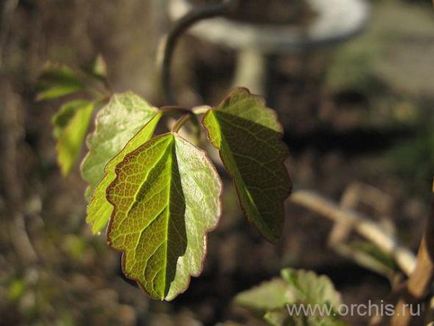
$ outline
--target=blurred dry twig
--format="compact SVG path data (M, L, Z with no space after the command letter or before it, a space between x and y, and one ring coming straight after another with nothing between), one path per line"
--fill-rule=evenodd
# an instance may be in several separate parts
M341 198L340 207L344 209L356 210L359 203L364 203L376 209L379 213L381 219L379 225L386 231L393 230L387 233L392 237L394 229L391 226L390 220L386 218L392 207L393 203L391 197L374 187L363 183L355 182L348 187L344 192ZM372 255L345 243L347 241L352 230L352 225L348 220L336 222L332 230L329 235L328 244L339 254L353 260L360 265L387 277L392 283L395 282L395 274L392 268L372 257Z
M401 269L406 275L410 275L414 270L416 263L415 257L411 251L404 247L394 238L382 229L378 224L371 221L363 215L352 210L342 208L333 202L314 192L301 190L293 193L290 198L292 202L319 214L337 223L343 223L351 225L352 229L386 253L391 255Z

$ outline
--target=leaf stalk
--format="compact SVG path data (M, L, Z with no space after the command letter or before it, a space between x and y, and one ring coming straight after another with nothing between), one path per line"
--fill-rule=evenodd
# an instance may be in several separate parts
M187 114L185 114L178 119L175 123L171 129L172 132L177 133L178 133L181 128L185 123L191 119L193 115L192 116L191 112Z
M202 20L225 15L236 7L237 0L223 0L221 3L203 6L194 9L181 18L177 21L168 35L164 45L164 49L161 72L161 83L165 98L170 103L176 103L176 99L171 84L171 66L175 49L179 39L183 33L196 23Z

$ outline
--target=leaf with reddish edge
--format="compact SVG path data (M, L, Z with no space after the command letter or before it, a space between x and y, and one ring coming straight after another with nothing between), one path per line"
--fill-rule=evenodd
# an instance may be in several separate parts
M155 137L129 154L116 166L116 178L107 189L107 199L114 207L108 230L108 242L111 247L123 252L122 261L124 274L129 278L135 280L152 298L169 301L187 289L191 276L198 276L201 272L206 249L206 234L215 227L219 219L221 209L220 205L221 183L217 173L204 152L174 133L169 133Z

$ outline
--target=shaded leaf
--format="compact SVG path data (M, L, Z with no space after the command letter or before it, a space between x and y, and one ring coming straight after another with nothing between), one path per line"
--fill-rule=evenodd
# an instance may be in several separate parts
M206 248L206 233L216 226L220 213L220 201L221 185L218 175L203 151L197 148L176 134L169 133L154 138L126 156L124 160L116 167L116 178L107 190L107 198L114 207L108 230L108 243L114 248L123 252L123 269L126 276L137 281L152 298L170 300L187 288L191 276L197 276L201 271Z
M282 131L274 112L266 107L262 98L250 94L248 90L243 88L237 88L219 106L207 112L203 120L204 125L207 129L210 141L219 151L225 167L234 179L235 184L241 205L248 218L265 237L271 241L275 241L279 239L282 230L284 217L284 209L283 204L290 192L291 184L287 171L283 163L288 155L287 148L280 139Z
M86 222L91 225L92 231L94 233L99 233L106 225L112 213L113 209L112 205L106 200L106 190L110 184L116 177L115 171L116 165L123 161L126 155L133 151L145 143L151 138L158 123L161 117L162 113L155 113L153 118L140 130L114 158L109 161L105 167L105 172L104 176L97 186L87 209L87 215Z
M54 133L57 140L57 158L63 175L67 175L72 169L79 156L81 147L83 143L87 131L94 107L94 103L83 100L76 100L67 103L62 106L57 114L53 117L52 122L54 126Z
M121 151L126 144L155 114L158 110L150 105L139 96L131 92L121 93L112 96L108 104L99 111L96 118L96 123L95 130L87 139L87 146L89 150L81 165L82 176L89 184L90 189L87 194L91 194L104 175L104 168L108 161Z
M84 86L75 73L72 69L68 67L63 65L47 64L42 73L39 79L37 86L37 100L45 100L54 99L82 90Z
M376 261L380 264L389 269L394 270L398 269L395 262L394 258L390 254L386 253L369 241L359 240L348 241L348 246L354 250L360 251L364 253Z

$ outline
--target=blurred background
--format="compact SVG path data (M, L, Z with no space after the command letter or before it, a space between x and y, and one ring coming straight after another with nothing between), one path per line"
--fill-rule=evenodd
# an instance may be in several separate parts
M278 275L281 268L290 267L309 269L328 275L348 304L386 299L390 290L389 274L359 264L329 245L329 234L333 227L332 223L288 201L283 239L275 247L263 239L245 221L239 209L231 180L224 175L223 215L217 230L209 235L208 253L202 275L192 280L189 290L170 303L154 302L132 284L122 278L119 266L120 257L106 245L104 236L93 236L84 220L86 204L83 194L86 184L81 180L78 166L68 178L62 177L56 163L55 143L50 122L60 103L35 101L35 84L46 61L63 63L76 68L88 65L99 54L107 61L109 80L115 91L134 90L156 106L166 104L161 94L157 56L161 37L172 27L167 0L0 0L0 325L207 325L222 322L255 325L261 323L230 301L239 292ZM365 213L415 252L429 211L430 192L434 168L434 21L431 1L384 0L371 2L364 28L344 42L262 57L261 86L257 76L242 76L244 83L253 85L266 96L268 105L276 109L285 128L285 139L292 156L287 164L296 189L312 189L339 203L349 192L356 198L351 207ZM194 35L184 35L176 51L173 73L173 82L181 105L218 104L240 75L240 51ZM299 1L259 0L245 7L249 24L288 24L307 27L319 14ZM393 260L377 250L373 255L392 272L398 270ZM355 325L367 323L362 317L353 317L347 320ZM368 245L352 234L351 241L366 249ZM209 1L191 1L200 5Z

